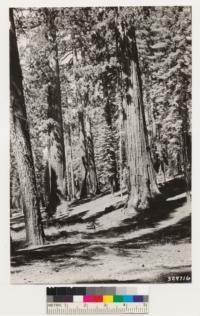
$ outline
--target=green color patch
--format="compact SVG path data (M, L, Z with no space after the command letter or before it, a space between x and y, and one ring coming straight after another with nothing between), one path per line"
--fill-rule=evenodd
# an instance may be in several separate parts
M119 295L115 295L113 298L113 302L123 302L123 296Z

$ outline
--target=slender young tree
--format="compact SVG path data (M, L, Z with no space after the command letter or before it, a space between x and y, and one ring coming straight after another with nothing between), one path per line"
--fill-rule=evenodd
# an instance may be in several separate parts
M89 184L90 192L94 194L98 194L99 192L99 188L97 175L95 158L94 149L93 135L92 132L91 120L88 114L86 116L85 124L86 134L87 148L88 152L89 168Z
M110 96L108 93L108 81L106 82L105 80L106 86L104 90L104 94L106 101L106 103L104 108L105 118L108 128L109 134L107 139L108 147L108 155L110 158L108 169L109 176L109 180L111 188L112 193L119 190L119 184L117 164L117 160L114 143L115 141L113 136L114 136L113 120L112 105L110 101Z
M128 207L137 210L149 208L153 200L159 193L154 172L149 148L147 138L147 131L146 127L143 102L141 76L139 66L138 56L134 26L133 25L133 21L129 21L129 22L122 17L118 26L118 36L120 55L120 59L125 89L124 104L126 117L125 122L127 149L127 157L129 172L130 192L128 204Z
M80 144L81 162L81 176L82 180L80 194L80 198L84 198L87 196L88 190L87 185L88 167L88 157L86 148L86 142L85 127L84 122L83 111L79 111L78 113L79 125L79 138Z
M71 122L67 121L66 129L65 144L65 149L66 167L67 193L69 200L71 200L75 199L75 193L74 178L73 161L72 142L72 126ZM68 112L67 113L68 115Z
M65 145L65 158L66 164L65 168L66 172L66 183L67 195L69 199L70 200L71 200L70 179L70 177L68 165L69 165L68 158L68 151L67 153L68 148L68 144L69 142L67 138L65 137L64 141Z
M22 74L19 57L15 27L13 13L13 9L10 9L10 82L11 104L11 134L14 152L16 157L18 174L19 174L20 188L22 194L24 207L24 211L26 234L27 244L30 246L42 245L44 241L44 236L39 205L39 201L37 192L34 166L29 131L23 89L22 78Z
M70 123L69 132L69 138L70 154L70 166L71 182L72 198L73 199L75 199L75 190L74 177L73 162L73 158L72 143L72 128Z

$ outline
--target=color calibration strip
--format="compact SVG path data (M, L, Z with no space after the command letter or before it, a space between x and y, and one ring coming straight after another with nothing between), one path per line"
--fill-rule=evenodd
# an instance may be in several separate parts
M100 314L105 313L105 314L130 313L148 313L148 308L149 296L145 294L146 295L139 295L136 287L95 287L52 287L54 288L47 287L47 314L77 314L96 313Z

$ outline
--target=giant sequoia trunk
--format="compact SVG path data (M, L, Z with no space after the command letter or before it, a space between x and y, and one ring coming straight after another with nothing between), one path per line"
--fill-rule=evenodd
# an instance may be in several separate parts
M159 193L156 181L151 158L150 151L147 140L147 133L145 121L144 109L142 95L142 89L139 65L134 28L131 23L129 26L126 22L122 22L119 31L119 38L121 61L121 65L125 90L124 104L126 116L125 122L126 130L127 154L130 182L130 194L128 203L128 207L132 208L136 210L148 208L153 200Z
M15 28L12 9L10 9L10 24L11 22L10 31L10 82L11 104L11 128L12 134L11 134L14 152L15 154L20 183L20 187L23 199L24 205L26 236L27 242L29 246L34 246L42 244L44 240L44 236L39 205L39 203L36 186L36 182L32 152L26 110L22 82L22 73L20 65Z
M48 30L46 35L48 39L49 45L49 54L48 58L49 68L49 74L48 97L47 96L48 103L48 107L49 129L49 150L48 165L50 186L49 199L51 202L51 194L51 190L56 191L57 192L57 196L60 200L64 197L65 193L65 153L64 146L63 127L62 114L61 101L60 80L59 75L58 52L56 37L56 29L55 22L56 12L53 10L49 10L46 12L47 18L47 24Z

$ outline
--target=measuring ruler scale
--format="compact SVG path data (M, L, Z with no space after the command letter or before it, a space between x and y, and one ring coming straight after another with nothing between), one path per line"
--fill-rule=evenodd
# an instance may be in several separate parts
M134 314L145 314L149 312L149 297L145 292L145 295L138 294L136 288L124 287L116 287L118 288L110 287L65 287L56 287L52 288L47 288L47 314L122 314L122 313L126 314L130 313Z

